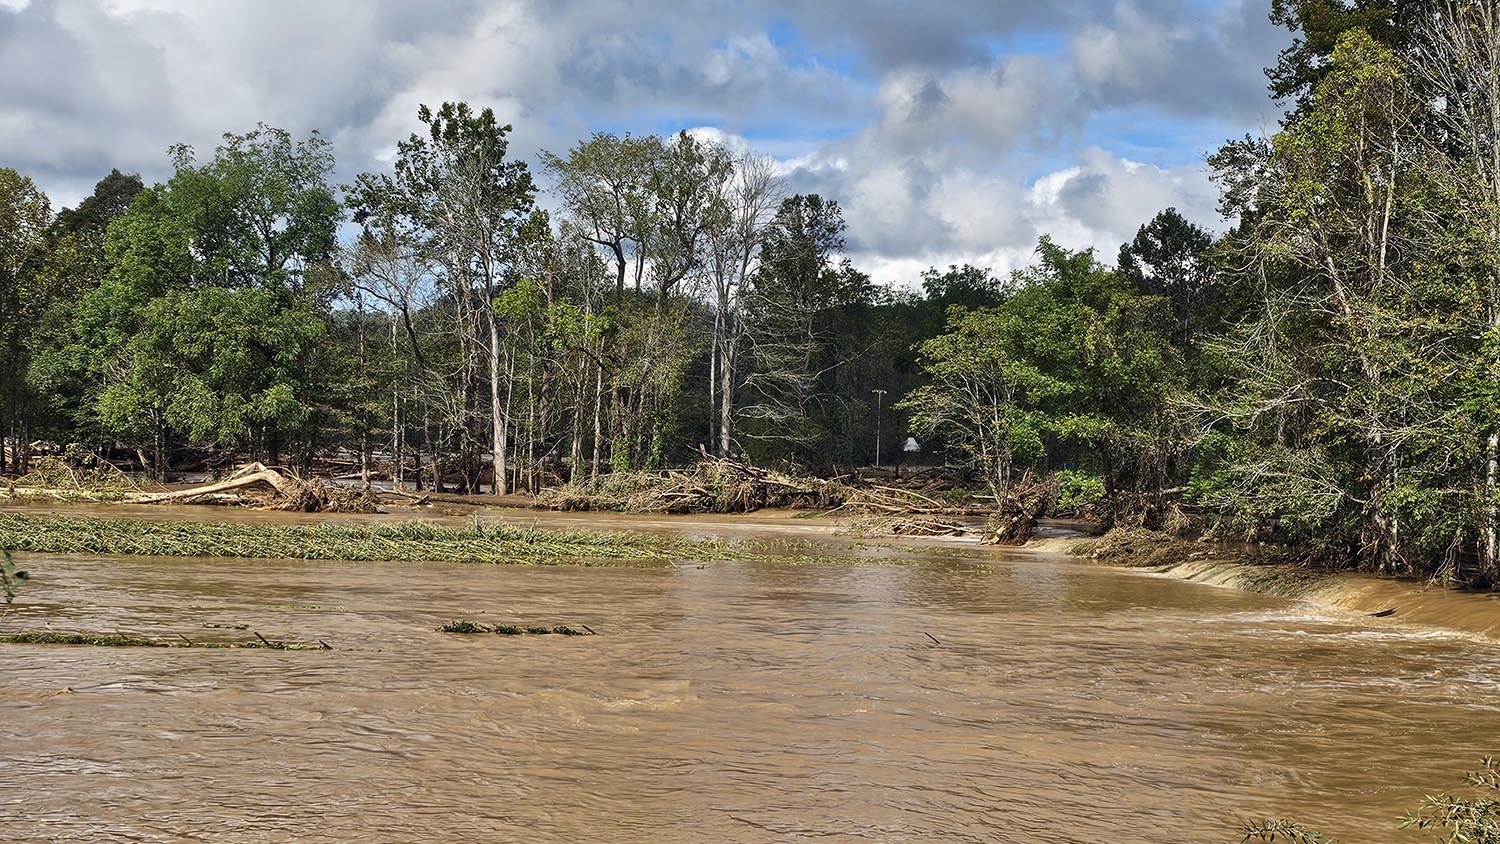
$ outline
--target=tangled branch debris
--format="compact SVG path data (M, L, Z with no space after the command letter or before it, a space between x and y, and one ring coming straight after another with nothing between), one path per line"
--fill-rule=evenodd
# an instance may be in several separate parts
M27 474L9 481L0 490L0 495L8 498L149 504L168 503L200 503L242 505L297 512L375 513L382 502L382 495L404 503L425 502L420 496L399 492L379 492L357 487L346 487L316 479L306 480L259 463L252 463L242 467L223 480L177 490L160 492L144 490L118 469L107 463L94 467L82 468L65 459L48 457L37 460Z
M379 499L371 490L333 485L317 479L304 480L267 467L260 463L253 463L241 468L222 481L171 492L141 495L129 498L134 504L183 503L208 500L218 503L250 503L269 509L302 512L370 513L378 511Z
M799 478L729 460L704 460L687 469L658 472L613 473L540 491L535 505L547 509L571 511L599 510L640 513L715 513L748 512L764 508L829 509L844 504L849 490L837 480Z
M854 518L849 525L849 532L854 535L871 536L946 537L968 537L980 534L979 529L950 518L934 516L912 516L867 515Z
M988 518L984 532L983 541L988 544L1007 545L1022 545L1030 539L1040 517L1053 507L1057 493L1055 481L1051 480L1040 482L1033 481L1029 474L1020 483L1016 485L1002 507Z
M766 508L836 511L858 514L898 516L973 515L984 512L975 508L945 503L918 491L869 483L853 474L827 479L792 475L727 459L705 459L686 469L657 472L615 473L543 490L536 498L537 507L556 510L600 510L637 513L724 513L749 512Z
M33 459L28 473L5 482L1 495L10 498L37 498L67 501L109 502L126 500L141 489L131 479L111 464L102 462L95 466L82 467L61 457L46 456Z

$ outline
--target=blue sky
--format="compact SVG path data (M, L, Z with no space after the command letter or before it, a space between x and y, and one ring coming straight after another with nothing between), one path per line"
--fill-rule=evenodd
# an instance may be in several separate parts
M1095 246L1108 257L1152 214L1170 204L1208 225L1218 225L1202 158L1226 138L1272 129L1280 112L1266 96L1263 70L1290 37L1267 22L1267 0L1121 0L1117 2L990 0L902 3L885 0L701 0L691 5L663 0L258 0L252 3L204 3L197 0L0 0L0 163L33 176L60 206L76 202L112 167L162 179L168 144L185 141L207 151L224 131L245 131L261 120L302 134L316 127L334 142L341 179L386 165L395 141L414 129L417 103L459 99L490 106L515 126L514 149L523 156L565 148L591 131L700 132L777 158L791 190L818 191L841 202L848 220L851 258L881 281L910 283L925 266L968 261L1005 270L1024 264L1042 233L1072 247Z

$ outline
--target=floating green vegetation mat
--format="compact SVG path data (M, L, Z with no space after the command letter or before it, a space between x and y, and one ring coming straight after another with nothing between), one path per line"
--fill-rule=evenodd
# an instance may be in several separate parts
M283 650L332 650L325 643L292 643L272 642L264 639L242 642L171 640L112 634L78 633L61 633L49 631L33 631L0 635L0 644L30 644L141 648L256 649Z
M554 530L475 522L461 528L414 521L394 524L273 525L177 521L169 522L77 516L0 514L0 547L31 552L315 559L322 560L520 564L549 564L647 560L671 557L725 557L724 543L631 533Z
M551 627L537 626L522 627L506 624L486 625L464 620L450 621L437 629L442 633L476 634L491 633L503 635L546 635L553 634L567 636L586 636L597 635L584 624L582 631L565 626L555 626Z

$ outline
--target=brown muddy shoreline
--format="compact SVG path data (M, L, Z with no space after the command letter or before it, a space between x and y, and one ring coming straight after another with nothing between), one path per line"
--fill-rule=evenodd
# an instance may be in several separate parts
M1152 562L1149 550L1098 561L1102 564L1188 581L1299 600L1355 616L1375 617L1394 626L1427 628L1500 640L1500 593L1459 590L1428 581L1380 577L1368 573L1317 568L1281 562L1247 562L1243 554L1235 554L1209 543L1201 543L1201 549L1190 553L1189 559L1165 563ZM1051 536L1036 539L1023 546L1028 550L1062 554L1088 560L1101 537Z

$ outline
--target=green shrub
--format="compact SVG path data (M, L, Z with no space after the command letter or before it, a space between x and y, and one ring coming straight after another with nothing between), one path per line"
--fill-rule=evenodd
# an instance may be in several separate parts
M1057 511L1072 512L1101 500L1104 495L1104 487L1102 479L1095 475L1079 470L1059 470L1054 476L1057 483Z

